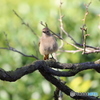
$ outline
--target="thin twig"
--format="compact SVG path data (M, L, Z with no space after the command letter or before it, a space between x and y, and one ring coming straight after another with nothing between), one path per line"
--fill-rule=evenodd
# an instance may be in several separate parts
M72 53L82 52L83 50L84 49L80 50L57 50L61 52Z
M89 10L89 7L92 2L93 1L91 0L91 2L90 2L87 4L85 4L86 11L83 19L82 18L83 22L83 25L86 24L86 20L87 16L89 13L88 8Z
M82 40L83 38L82 44L83 42L83 49L84 49L82 54L85 54L86 44L86 36L88 36L87 33L87 28L85 28L86 25L85 24L81 27L83 28L79 28L82 30L82 38L83 36Z
M7 39L7 34L4 32L6 44L9 48L10 47L8 37Z
M6 38L6 42L7 48L5 47L0 47L0 49L3 49L13 51L18 53L26 57L32 57L38 60L39 60L36 56L32 55L27 55L21 52L10 46L7 36L7 35L4 31L4 34Z
M14 48L10 47L6 48L4 47L0 47L0 49L3 49L13 51L18 53L26 57L32 57L38 60L39 60L36 56L32 55L27 55L19 51Z
M60 19L59 17L60 27L60 37L62 37L62 33L63 33L61 29L62 23L62 17L63 19L62 12L62 4L63 4L61 0L60 1L59 11L59 15ZM60 44L59 49L61 49L63 47L64 43L61 39L61 46Z
M82 18L83 22L83 25L81 29L82 31L82 36L83 42L82 40L83 47L84 49L82 54L85 54L86 42L87 30L88 29L84 27L86 27L86 20L87 16L89 13L88 9L90 5L92 2L87 3L89 4L85 4L86 10L86 12L83 19Z
M32 27L27 23L24 23L26 22L22 19L24 18L21 18L15 10L13 10L14 14L22 21L22 25L23 24L29 28L33 34L37 36L38 37L39 37L34 31Z

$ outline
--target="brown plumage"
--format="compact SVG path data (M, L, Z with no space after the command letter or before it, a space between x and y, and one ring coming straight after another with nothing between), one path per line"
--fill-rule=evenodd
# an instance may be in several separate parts
M42 37L41 35L39 46L39 50L42 56L43 55L44 56L44 60L49 59L49 54L53 54L52 53L57 51L58 47L56 40L52 34L50 32L48 28L43 28L42 33Z

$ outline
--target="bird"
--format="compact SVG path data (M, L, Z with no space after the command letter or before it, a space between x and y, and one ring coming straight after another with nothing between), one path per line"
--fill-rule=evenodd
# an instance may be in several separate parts
M49 27L46 27L42 29L42 36L40 37L39 48L40 54L43 55L43 59L45 60L49 59L49 54L53 55L51 54L55 52L58 50L58 45L56 40L54 36L51 34L49 29L47 28Z

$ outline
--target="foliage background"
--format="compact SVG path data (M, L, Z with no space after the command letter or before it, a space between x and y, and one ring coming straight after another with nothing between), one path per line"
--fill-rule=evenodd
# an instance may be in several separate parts
M59 33L60 30L59 25L59 5L60 1L58 0L6 0L1 0L0 3L0 47L2 47L6 46L6 39L4 33L4 31L7 35L7 37L11 46L21 51L26 54L33 54L37 56L42 60L42 56L39 54L37 45L39 40L30 30L30 29L23 25L22 24L20 20L13 12L14 9L22 18L23 18L25 22L30 24L30 25L38 36L41 36L41 30L43 27L40 23L40 21L47 22L49 26L54 32ZM3 100L53 100L53 94L55 87L44 79L40 74L38 71L34 72L34 73L27 75L23 77L17 81L12 83L4 81L0 81L0 99ZM80 28L83 24L82 20L84 17L85 12L85 8L84 4L86 4L90 2L90 0L63 0L62 11L62 12L64 16L63 20L64 26L66 30L77 42L81 42L81 32ZM67 81L67 85L68 85L73 89L78 92L96 92L100 93L100 89L98 88L100 83L100 78L98 73L93 70L89 70L80 73L77 75L73 77L65 78L61 78L66 81ZM100 17L98 16L100 13L100 1L98 0L92 0L92 3L89 8L89 14L86 21L89 36L87 42L88 45L96 46L96 47L100 46L100 28L97 27L100 25ZM34 61L36 59L24 57L17 53L10 51L4 50L0 50L0 67L8 71L10 70L14 70L19 67L21 67ZM80 53L71 54L69 53L61 53L58 57L59 62L72 63L78 63L97 60L100 56L100 54L95 54L83 55ZM71 50L76 49L66 44L65 43L64 48L64 49ZM64 96L63 100L65 100L70 97L64 95ZM70 41L66 36L62 36L67 40ZM60 45L59 39L58 41L59 45Z

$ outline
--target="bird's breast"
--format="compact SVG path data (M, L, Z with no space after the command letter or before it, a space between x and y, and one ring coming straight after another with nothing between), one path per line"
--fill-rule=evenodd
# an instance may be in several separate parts
M43 55L46 54L50 54L54 52L58 49L58 46L56 41L54 37L52 36L48 36L50 37L41 38L40 41L40 45L39 49L41 54Z

